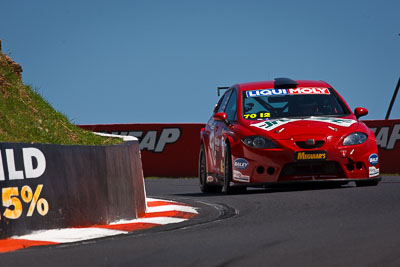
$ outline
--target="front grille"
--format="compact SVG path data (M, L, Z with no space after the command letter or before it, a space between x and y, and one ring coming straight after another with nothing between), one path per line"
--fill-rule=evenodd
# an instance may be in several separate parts
M325 142L324 140L317 140L316 139L315 144L307 144L306 141L297 141L295 142L298 147L304 149L310 149L319 148L323 146Z
M280 174L279 180L288 180L293 178L296 179L324 179L337 178L341 178L346 177L341 167L338 162L332 161L325 161L323 162L301 162L289 163L284 166Z

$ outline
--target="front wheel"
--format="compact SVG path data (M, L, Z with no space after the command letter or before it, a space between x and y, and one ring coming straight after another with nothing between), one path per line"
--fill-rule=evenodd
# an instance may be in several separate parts
M244 186L231 186L230 184L232 180L232 158L229 144L225 144L224 165L224 186L223 186L225 194L234 194L243 193L248 189Z

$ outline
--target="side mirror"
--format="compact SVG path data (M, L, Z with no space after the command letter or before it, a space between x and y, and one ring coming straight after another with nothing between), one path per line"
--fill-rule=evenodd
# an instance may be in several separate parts
M223 112L219 112L221 113L216 113L213 115L213 119L216 121L222 121L226 123L228 122L227 119L227 114Z
M356 109L355 107L354 113L357 119L368 114L368 110L365 108L361 107L357 107Z

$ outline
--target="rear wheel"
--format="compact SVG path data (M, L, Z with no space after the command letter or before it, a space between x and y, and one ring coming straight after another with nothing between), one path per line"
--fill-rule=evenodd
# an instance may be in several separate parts
M225 144L224 166L224 192L227 194L234 194L243 193L248 189L244 186L231 186L230 183L232 180L232 160L230 148L229 144Z
M211 185L207 184L207 169L206 167L207 165L205 152L204 145L201 145L199 157L199 172L200 188L201 192L205 193L216 192L221 192L222 188L222 186Z

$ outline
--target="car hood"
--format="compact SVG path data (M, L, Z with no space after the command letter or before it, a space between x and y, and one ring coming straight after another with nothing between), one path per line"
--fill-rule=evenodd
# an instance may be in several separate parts
M257 135L267 136L273 139L282 140L293 139L291 140L297 141L294 139L305 140L306 138L319 139L325 139L330 136L334 136L339 137L347 135L352 132L356 131L359 127L359 122L354 119L349 119L329 117L309 117L307 118L286 118L261 121L245 121L247 128L249 129Z

